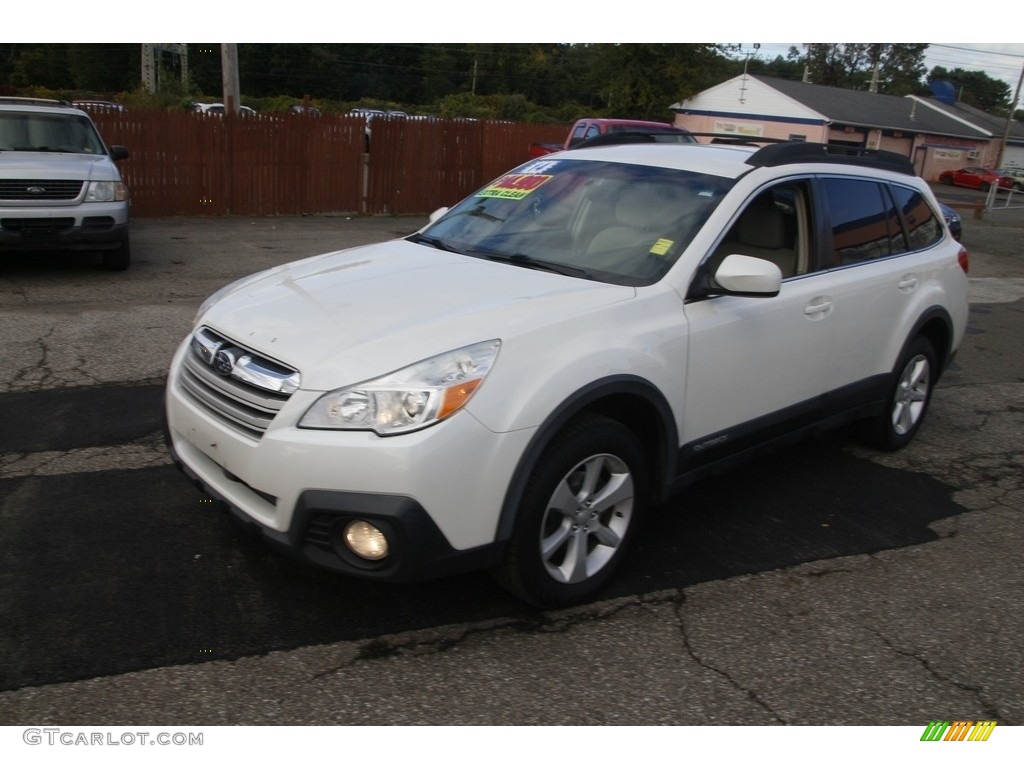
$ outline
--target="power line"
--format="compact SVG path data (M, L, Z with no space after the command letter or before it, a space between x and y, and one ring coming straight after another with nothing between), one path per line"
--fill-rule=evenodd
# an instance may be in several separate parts
M945 44L940 44L928 43L929 48L936 48L961 51L995 56L1003 56L1020 59L1024 59L1024 53L1020 54L1010 53L999 51L970 48Z

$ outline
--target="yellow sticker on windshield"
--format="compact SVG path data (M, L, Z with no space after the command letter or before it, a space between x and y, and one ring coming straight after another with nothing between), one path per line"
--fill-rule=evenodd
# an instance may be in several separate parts
M507 174L481 190L476 196L481 197L499 198L519 200L524 198L554 176L539 174Z
M659 256L665 256L671 249L673 245L673 241L665 238L659 238L650 249L651 254Z

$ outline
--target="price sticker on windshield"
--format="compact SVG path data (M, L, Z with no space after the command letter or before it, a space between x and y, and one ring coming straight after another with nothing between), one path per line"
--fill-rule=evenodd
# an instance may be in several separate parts
M518 174L508 174L498 179L477 193L478 197L498 198L520 200L526 197L552 178L553 175L516 173Z
M650 254L656 256L666 256L672 248L674 244L674 240L663 238L659 238L650 249Z

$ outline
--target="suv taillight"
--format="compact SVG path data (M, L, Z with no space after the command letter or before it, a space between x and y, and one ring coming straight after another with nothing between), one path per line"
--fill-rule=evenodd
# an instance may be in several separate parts
M964 248L962 246L958 255L958 262L960 266L965 273L969 273L969 256L967 250Z

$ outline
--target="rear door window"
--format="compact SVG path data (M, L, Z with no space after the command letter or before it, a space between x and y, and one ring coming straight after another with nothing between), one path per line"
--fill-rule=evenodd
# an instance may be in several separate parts
M899 210L906 231L910 249L917 250L927 247L941 240L943 233L943 228L936 214L920 192L910 188L897 185L891 185L891 190Z
M891 201L888 205L880 184L870 180L835 178L821 179L821 188L832 231L832 266L843 266L890 256L894 253L894 238L897 242L895 253L906 249L898 244L903 235L899 230L899 221L895 221Z

